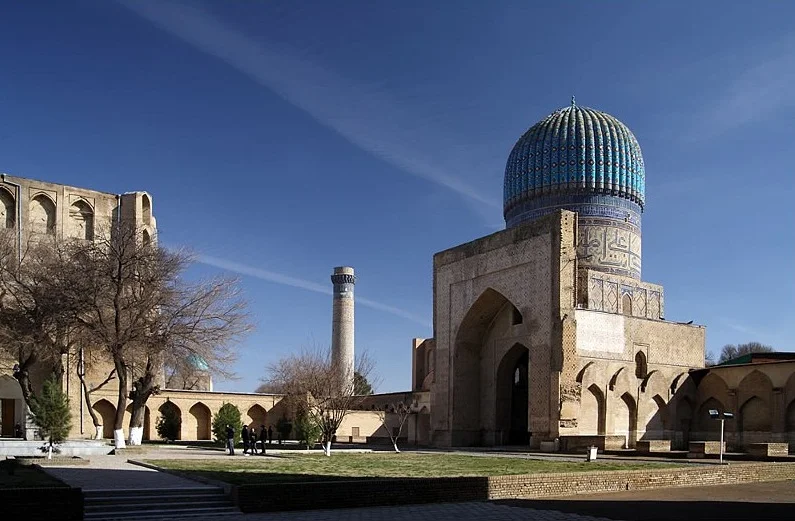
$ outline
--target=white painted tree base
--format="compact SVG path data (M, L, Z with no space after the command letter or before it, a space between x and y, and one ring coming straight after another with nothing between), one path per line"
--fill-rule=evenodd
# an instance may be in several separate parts
M328 441L324 443L323 446L324 455L329 456L331 455L331 443L332 442Z
M128 443L131 446L138 446L142 444L143 427L131 427L130 432Z
M119 430L114 430L114 447L118 449L122 449L126 447L125 438L124 433L122 429L117 429Z
M99 440L103 438L104 428L105 427L101 424L97 425L95 425L95 430L94 439Z

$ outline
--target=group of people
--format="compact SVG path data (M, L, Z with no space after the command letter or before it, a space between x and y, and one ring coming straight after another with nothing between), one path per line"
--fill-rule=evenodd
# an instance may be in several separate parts
M259 441L261 445L261 449L260 454L265 455L266 443L272 443L273 430L270 426L266 429L264 425L260 426L259 434L253 424L249 427L242 425L241 436L243 443L243 455L250 455L248 454L257 455L257 442ZM227 424L226 428L227 446L227 455L235 455L234 446L235 430L231 425Z

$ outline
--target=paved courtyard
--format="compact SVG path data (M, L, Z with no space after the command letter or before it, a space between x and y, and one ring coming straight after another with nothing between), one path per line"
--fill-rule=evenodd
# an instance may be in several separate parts
M795 481L689 487L631 491L534 500L515 500L437 504L253 514L214 515L191 517L194 521L216 520L233 521L342 521L346 520L447 521L491 520L588 521L606 520L621 521L659 521L673 519L719 519L724 520L747 519L789 519L795 505ZM74 486L79 486L86 490L131 489L136 488L167 489L194 488L203 484L128 463L124 456L92 456L89 465L74 467L49 467L46 471ZM167 457L172 458L216 457L225 458L222 452L202 449L169 448L155 450L139 458Z
M494 503L480 502L469 502L391 507L376 507L349 509L323 510L254 514L246 514L199 517L190 517L194 521L487 521L609 521L604 518L552 511L545 511L507 506Z

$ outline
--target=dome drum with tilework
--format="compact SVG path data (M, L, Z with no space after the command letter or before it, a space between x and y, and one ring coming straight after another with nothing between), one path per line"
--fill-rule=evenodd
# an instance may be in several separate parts
M504 182L504 215L507 228L561 209L567 209L578 212L578 254L581 266L640 279L641 255L641 216L645 201L645 171L640 147L634 135L624 124L608 114L573 104L568 107L558 110L531 127L516 143L507 160Z

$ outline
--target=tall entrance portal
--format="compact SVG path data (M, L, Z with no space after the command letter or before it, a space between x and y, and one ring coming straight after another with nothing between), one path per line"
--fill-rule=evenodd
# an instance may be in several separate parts
M517 343L506 353L501 362L497 374L497 403L496 430L499 435L501 444L510 445L527 445L530 437L528 430L529 390L528 376L529 368L529 351L524 345Z

